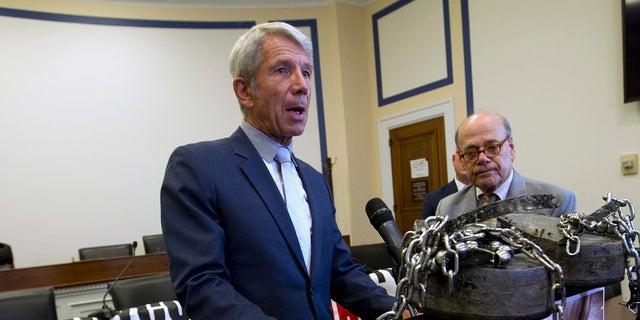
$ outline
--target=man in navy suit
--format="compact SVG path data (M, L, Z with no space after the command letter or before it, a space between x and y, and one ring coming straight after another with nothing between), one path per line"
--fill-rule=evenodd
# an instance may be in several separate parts
M291 218L285 202L280 166L274 158L281 147L291 150L293 137L303 134L307 120L311 95L312 49L310 41L299 31L286 23L265 23L254 27L238 40L232 51L230 61L234 90L244 119L237 130L228 138L191 144L177 148L169 159L161 191L161 220L169 261L171 278L179 299L190 319L331 319L330 298L364 319L373 319L392 309L395 299L374 283L361 266L354 263L335 221L333 201L327 182L322 175L302 160L293 158L297 173L296 186L305 200L301 214ZM301 227L292 220L303 221Z
M455 173L455 176L453 180L441 187L431 192L426 193L423 205L421 217L422 219L426 219L427 217L435 215L437 206L441 199L458 191L470 184L469 179L457 153L452 154L452 162Z
M576 198L574 193L560 186L523 177L513 167L513 162L515 158L515 144L511 132L511 127L506 118L501 115L493 113L481 112L469 116L458 128L455 135L458 156L469 177L471 184L463 189L441 200L436 211L438 215L446 215L453 218L468 212L486 203L485 195L496 200L539 194L557 194L561 201L556 209L546 209L539 211L556 217L562 214L575 212L576 206Z

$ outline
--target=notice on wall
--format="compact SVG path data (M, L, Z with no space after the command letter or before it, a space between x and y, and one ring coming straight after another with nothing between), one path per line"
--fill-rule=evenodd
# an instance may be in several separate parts
M422 158L418 159L410 160L411 176L412 179L424 178L429 176L429 169L428 160L425 158Z

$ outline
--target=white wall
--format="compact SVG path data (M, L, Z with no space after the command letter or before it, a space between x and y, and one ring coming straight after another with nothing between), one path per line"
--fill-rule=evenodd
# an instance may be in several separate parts
M471 48L473 81L476 110L488 110L502 113L510 119L517 152L514 167L526 176L563 185L576 193L578 212L591 213L605 203L600 197L609 192L618 198L631 200L640 210L640 178L639 174L626 176L621 175L620 155L630 153L640 153L640 102L623 104L622 40L621 1L571 0L527 0L523 1L491 0L487 1L470 1ZM607 317L628 318L631 314L617 307L606 308ZM628 286L622 284L623 301L629 300ZM640 224L637 218L634 225Z
M143 235L161 233L160 222L159 193L166 163L171 152L177 145L229 136L241 122L241 114L232 89L227 58L234 42L247 28L165 28L100 25L27 19L0 16L0 35L3 45L0 61L0 143L2 150L0 161L0 211L4 221L0 225L0 241L12 245L15 267L21 267L68 262L77 256L77 248L139 241L138 255L144 253L141 241ZM294 142L296 154L321 170L318 118L312 117L304 136ZM311 110L318 110L313 102Z
M235 127L240 116L229 86L226 58L234 34L229 34L229 43L219 45L216 30L178 30L122 27L49 22L0 17L0 128L0 216L0 241L13 244L17 267L70 261L80 246L139 240L143 234L159 233L159 186L169 152L179 144L227 135ZM640 152L640 103L623 104L620 1L576 0L484 0L470 2L473 86L476 109L503 112L512 122L517 149L516 168L526 176L561 184L577 192L579 209L589 212L602 204L599 196L609 191L640 204L640 177L620 175L619 155ZM443 100L442 93L455 92L446 87L439 90L377 109L376 117L385 118ZM451 9L454 58L459 52L458 11ZM454 97L455 119L461 119L460 97ZM418 37L421 31L406 30L405 37ZM111 41L96 41L97 34L111 36ZM456 74L453 86L459 86L465 80ZM69 37L77 32L88 34L80 40ZM351 215L363 215L360 204ZM91 52L87 42L99 47ZM142 94L143 90L153 90L152 94ZM322 35L331 30L319 30ZM114 50L110 55L99 55Z
M511 121L517 153L514 167L527 177L558 183L576 192L579 211L589 213L604 204L600 197L609 192L620 198L629 198L640 208L640 175L623 176L620 172L620 155L628 153L640 153L640 102L623 104L622 45L621 1L547 0L489 0L485 1L469 1L473 86L476 111L487 110L502 113Z

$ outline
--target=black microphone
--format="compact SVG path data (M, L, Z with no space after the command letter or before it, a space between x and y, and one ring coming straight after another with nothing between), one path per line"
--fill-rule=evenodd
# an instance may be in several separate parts
M376 229L383 239L391 256L395 263L399 266L402 260L402 250L401 250L403 238L394 219L391 211L381 199L377 198L372 198L366 205L365 210L371 224Z
M102 309L89 313L87 317L94 317L98 319L110 319L115 316L116 310L112 309L106 302L106 298L108 294L109 294L132 263L135 257L136 248L138 244L137 241L133 241L132 246L132 255L130 259L125 267L115 279L112 285L108 289L105 293L102 300Z

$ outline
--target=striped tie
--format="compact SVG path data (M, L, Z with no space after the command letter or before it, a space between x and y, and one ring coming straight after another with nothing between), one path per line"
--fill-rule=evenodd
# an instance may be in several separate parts
M290 217L295 229L299 244L301 248L306 266L308 272L310 269L311 242L311 217L309 207L306 201L306 193L291 159L291 155L289 149L281 146L276 155L275 159L280 165L281 173L283 181L284 193L284 197Z
M497 194L493 193L483 193L480 197L484 204L487 204L500 200L500 198Z

